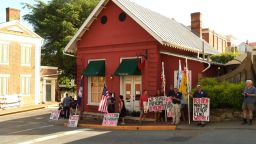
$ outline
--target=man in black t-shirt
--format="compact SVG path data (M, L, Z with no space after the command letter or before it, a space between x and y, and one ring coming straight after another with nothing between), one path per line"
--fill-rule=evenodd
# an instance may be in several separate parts
M181 115L181 105L182 93L180 92L178 92L178 88L174 88L174 95L170 97L172 97L173 105L172 111L173 115L173 120L172 124L176 124L175 125L179 124Z

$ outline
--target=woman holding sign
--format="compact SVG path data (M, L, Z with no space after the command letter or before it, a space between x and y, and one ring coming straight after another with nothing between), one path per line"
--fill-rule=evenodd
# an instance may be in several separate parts
M208 96L206 92L202 90L201 86L199 85L197 85L197 90L194 92L193 97L194 98L207 98ZM196 125L203 127L205 126L205 122L201 121L198 121L200 122Z

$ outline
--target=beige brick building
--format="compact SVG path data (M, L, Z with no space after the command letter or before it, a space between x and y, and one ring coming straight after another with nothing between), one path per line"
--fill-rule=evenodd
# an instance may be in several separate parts
M229 52L231 51L230 48L234 46L233 45L231 38L233 36L229 35L227 36L221 35L217 33L213 30L211 30L208 28L202 28L202 21L201 14L200 12L196 12L191 14L191 31L199 37L203 39L210 44L213 48L217 50L221 53Z
M20 105L27 105L38 104L40 101L40 62L41 48L43 41L41 37L23 25L19 22L20 16L20 11L16 9L10 8L6 8L6 22L0 23L0 97L15 97L19 96L21 99Z

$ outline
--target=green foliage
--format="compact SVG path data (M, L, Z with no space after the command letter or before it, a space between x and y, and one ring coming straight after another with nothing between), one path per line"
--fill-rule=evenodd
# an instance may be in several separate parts
M242 92L244 88L244 83L240 83L236 84L237 83L232 83L225 81L218 81L214 78L203 78L205 79L201 79L199 83L202 87L208 94L210 99L211 99L211 104L209 105L213 108L226 108L241 109L241 107L243 100Z
M221 63L224 64L234 59L238 54L236 53L223 53L221 54L213 55L210 57L213 62Z
M35 32L45 39L45 42L41 52L41 65L52 66L56 66L63 70L64 70L63 75L63 79L68 78L72 78L76 75L75 62L75 58L63 55L63 49L79 28L97 4L99 0L52 0L47 3L40 0L35 0L35 4L31 5L27 3L24 3L24 7L30 10L31 12L25 15L24 19L33 25Z

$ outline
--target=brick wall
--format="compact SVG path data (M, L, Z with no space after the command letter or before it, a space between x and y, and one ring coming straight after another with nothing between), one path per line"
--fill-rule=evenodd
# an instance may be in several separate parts
M35 70L35 62L34 58L35 52L35 45L32 45L31 52L31 65L29 66L21 66L21 49L20 44L19 42L11 41L9 45L9 64L7 65L0 65L0 73L3 74L8 74L10 75L9 80L8 91L8 95L19 94L20 92L21 87L20 86L20 75L22 74L31 75L30 82L30 96L24 96L23 99L23 104L26 105L34 104L35 90ZM21 43L24 44L29 44L27 43Z

